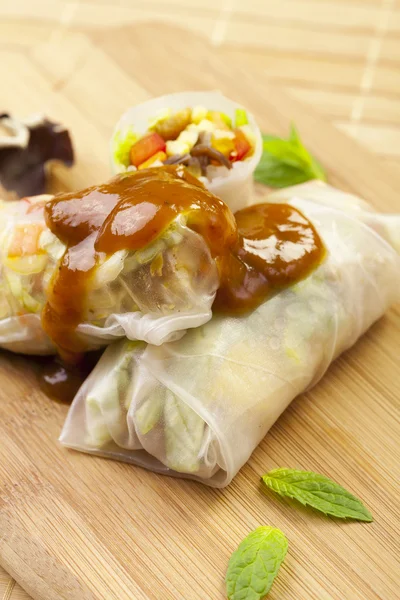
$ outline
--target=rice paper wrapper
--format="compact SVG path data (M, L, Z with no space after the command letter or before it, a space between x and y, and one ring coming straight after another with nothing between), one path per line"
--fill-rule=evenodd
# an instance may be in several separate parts
M51 277L63 252L63 247L56 243L50 248L45 249L46 244L45 235L47 228L44 221L43 212L43 204L53 196L42 195L31 198L25 198L17 202L0 202L0 347L14 351L29 354L50 354L55 352L55 347L42 328L40 314L46 299L46 290Z
M216 265L203 238L186 226L184 218L180 215L161 236L142 250L134 252L120 251L106 258L91 278L82 319L77 331L87 350L97 349L123 337L135 340L142 340L155 345L180 338L188 328L200 326L211 319L211 308L218 286L219 277ZM57 350L42 328L41 315L54 274L65 251L64 245L48 230L44 218L43 204L52 196L39 196L15 202L0 203L0 347L25 354L52 354Z
M332 206L341 203L340 193L327 186L316 190L331 197L329 202L317 202L302 197L313 195L316 188L300 186L289 191L290 201L312 221L325 242L329 254L325 262L303 281L275 295L250 314L239 318L215 317L206 325L190 331L181 340L156 347L122 341L110 347L78 393L70 409L60 439L65 446L136 464L161 473L195 479L215 487L224 487L229 483L292 399L316 383L339 354L351 346L400 296L400 257L384 237L373 227L372 212L366 213L361 206L341 210Z
M316 180L306 183L291 187L278 190L268 195L268 202L293 202L295 198L312 201L325 206L337 209L353 216L372 228L376 232L389 242L400 255L400 214L383 214L377 213L375 209L364 200L355 195L341 191L319 180ZM264 200L260 199L257 201L261 202Z
M200 105L210 110L221 111L234 121L235 110L244 106L227 98L218 91L200 92L184 92L171 94L158 97L128 109L118 122L115 128L110 147L112 168L114 173L121 172L121 167L116 161L114 155L114 141L116 135L123 137L132 130L137 134L142 135L148 130L150 120L154 118L161 109L170 108L175 111ZM262 137L254 117L246 110L249 124L256 139L256 143L253 155L248 160L235 162L231 170L224 168L220 169L222 174L205 184L209 190L224 201L229 207L234 212L253 202L254 192L253 174L262 154Z

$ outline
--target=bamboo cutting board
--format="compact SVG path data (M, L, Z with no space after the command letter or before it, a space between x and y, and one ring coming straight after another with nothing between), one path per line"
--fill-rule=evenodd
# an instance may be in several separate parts
M65 450L56 443L68 407L50 402L39 390L36 379L37 365L32 361L5 353L0 355L0 563L36 600L224 600L224 575L230 555L247 532L264 523L282 528L289 540L289 553L269 596L273 600L394 600L399 597L399 519L398 510L400 469L399 372L400 312L398 306L375 325L353 349L341 357L315 389L293 401L228 489L216 491L194 483L159 476L134 467ZM56 35L33 50L28 69L26 57L15 53L2 86L2 102L19 113L51 107L51 115L71 128L77 150L77 166L70 172L60 171L55 187L71 189L98 182L108 176L108 139L116 119L126 107L158 94L187 89L218 89L249 107L265 132L287 134L290 120L294 120L307 144L327 168L331 183L359 194L384 211L399 211L400 176L385 170L374 157L279 90L238 71L202 39L171 27L143 25L131 28ZM373 524L345 523L326 518L262 492L258 483L263 472L279 466L316 470L337 480L362 499L376 517Z

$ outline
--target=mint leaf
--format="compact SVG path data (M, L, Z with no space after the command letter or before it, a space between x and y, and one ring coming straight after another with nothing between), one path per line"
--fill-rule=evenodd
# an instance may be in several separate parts
M262 480L268 488L279 494L296 500L326 514L339 518L347 518L369 522L373 521L373 517L360 500L351 494L344 488L327 477L310 471L305 471L283 468L279 468L271 471L262 477Z
M301 169L289 165L271 156L266 155L258 165L255 174L255 180L273 188L279 188L291 186L309 181L310 177L308 173Z
M280 188L293 185L314 179L326 180L325 172L319 162L310 154L301 141L299 134L294 124L292 124L289 139L285 140L271 135L263 135L263 153L260 162L255 171L255 180L268 186Z
M291 124L289 141L292 141L290 142L301 144L300 138L296 127L294 123L292 122Z
M226 578L226 589L229 600L260 600L266 596L270 589L287 552L288 544L286 537L279 529L268 526L258 528L247 536L232 555L229 562Z
M326 176L324 170L322 166L305 148L302 143L296 127L293 122L291 125L290 137L290 141L298 146L299 150L301 148L302 155L307 154L311 170L314 175L314 178L320 179L326 181Z

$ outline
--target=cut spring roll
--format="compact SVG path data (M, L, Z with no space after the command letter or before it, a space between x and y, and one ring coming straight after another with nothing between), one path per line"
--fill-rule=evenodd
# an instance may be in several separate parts
M129 109L121 118L117 124L111 142L111 153L112 167L116 173L166 164L182 164L211 191L222 199L234 212L247 204L251 204L253 189L253 173L261 157L262 149L262 141L260 131L253 116L237 103L225 97L220 92L182 92L156 98Z
M313 223L327 250L326 258L304 278L269 296L254 309L237 317L217 314L204 326L191 330L180 340L157 347L121 341L107 349L100 362L79 391L71 407L60 438L62 444L75 449L133 463L166 474L192 478L216 487L226 487L291 400L317 382L337 356L352 345L400 296L400 258L392 244L396 245L400 228L399 216L386 217L383 228L381 216L367 210L357 199L326 186L308 184L267 197L270 202L288 202ZM287 248L292 258L300 251L297 244ZM263 252L276 249L274 244L263 243Z
M19 352L38 354L52 353L57 349L67 358L104 345L122 336L158 344L179 337L188 328L201 325L211 318L211 309L219 284L219 245L222 239L229 246L236 236L236 225L229 209L181 166L168 166L161 169L150 169L118 176L106 184L74 193L25 199L15 203L3 203L0 208L1 287L0 346Z
M50 233L44 221L43 208L46 202L53 198L49 194L32 197L27 197L17 202L0 201L0 346L16 352L32 354L47 354L55 352L55 347L42 328L40 315L46 300L46 291L51 278L64 251L63 245Z

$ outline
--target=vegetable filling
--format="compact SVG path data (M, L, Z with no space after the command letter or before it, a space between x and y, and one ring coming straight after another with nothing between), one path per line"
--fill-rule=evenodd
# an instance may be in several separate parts
M240 108L236 109L233 121L229 116L219 111L209 110L201 105L174 112L169 108L161 110L149 123L148 130L142 136L138 136L131 128L123 137L118 132L114 139L114 158L122 170L136 170L164 165L179 164L185 165L192 175L206 183L221 175L226 175L233 167L235 163L247 160L254 154L256 142L255 135L249 123L246 111Z

